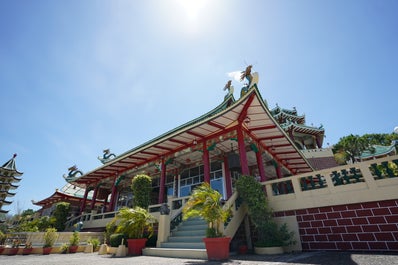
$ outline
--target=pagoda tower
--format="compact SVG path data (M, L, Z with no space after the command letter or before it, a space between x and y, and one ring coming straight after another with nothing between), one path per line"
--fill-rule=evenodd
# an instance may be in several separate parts
M322 125L319 127L309 126L305 124L305 115L298 115L297 111L295 107L291 110L282 108L276 105L276 107L270 111L274 118L280 125L289 136L299 150L313 149L322 148L323 140L325 131Z
M17 183L22 179L18 178L24 173L17 171L15 161L16 154L14 154L12 158L0 167L0 223L5 221L1 218L9 211L3 210L3 206L9 205L13 202L6 199L9 197L13 197L16 193L11 191L15 190L18 186L13 183Z

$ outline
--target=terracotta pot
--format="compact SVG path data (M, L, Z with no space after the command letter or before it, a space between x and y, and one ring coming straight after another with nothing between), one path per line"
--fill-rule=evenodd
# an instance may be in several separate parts
M69 253L76 253L79 246L69 246Z
M227 260L229 257L229 246L231 239L230 237L219 237L217 238L203 238L203 240L205 244L208 257L208 260Z
M33 248L24 248L22 254L23 255L29 255L33 250Z
M143 238L139 239L127 239L128 245L128 255L142 255L142 249L145 248L147 238Z
M238 253L242 255L247 254L248 248L246 245L241 245L240 247L239 245L238 252Z
M49 255L51 253L52 249L52 247L43 247L43 255Z

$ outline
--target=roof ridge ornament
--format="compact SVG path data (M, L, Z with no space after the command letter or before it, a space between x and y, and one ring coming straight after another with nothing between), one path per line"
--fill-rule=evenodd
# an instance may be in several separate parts
M114 153L110 153L110 149L109 148L104 150L103 151L103 157L99 157L98 155L98 159L102 162L101 163L105 164L111 160L117 157L116 156Z
M67 182L69 183L74 181L78 178L83 175L83 172L79 170L78 169L76 165L74 165L69 168L68 167L69 172L68 175L66 175L64 174L63 176L66 181ZM80 176L77 176L77 174L80 174Z

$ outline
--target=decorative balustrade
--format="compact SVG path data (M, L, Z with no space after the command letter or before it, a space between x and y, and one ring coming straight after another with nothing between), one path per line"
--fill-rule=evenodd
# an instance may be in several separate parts
M292 176L285 178L268 181L262 183L266 188L268 199L273 202L288 208L298 208L301 203L300 207L307 208L314 205L325 205L329 202L336 202L342 200L347 197L346 203L353 203L361 200L370 201L377 199L391 199L396 198L393 188L398 186L398 156L390 156L388 157L347 165L332 168L299 175ZM316 195L321 195L323 201L309 201L309 197ZM293 201L290 206L286 205L281 201L288 201ZM341 194L340 198L337 193ZM299 199L305 198L304 201Z

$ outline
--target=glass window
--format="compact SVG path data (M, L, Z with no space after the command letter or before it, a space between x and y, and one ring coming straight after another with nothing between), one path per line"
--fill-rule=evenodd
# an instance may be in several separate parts
M180 189L180 195L181 197L188 196L190 195L191 191L191 186L182 186Z

